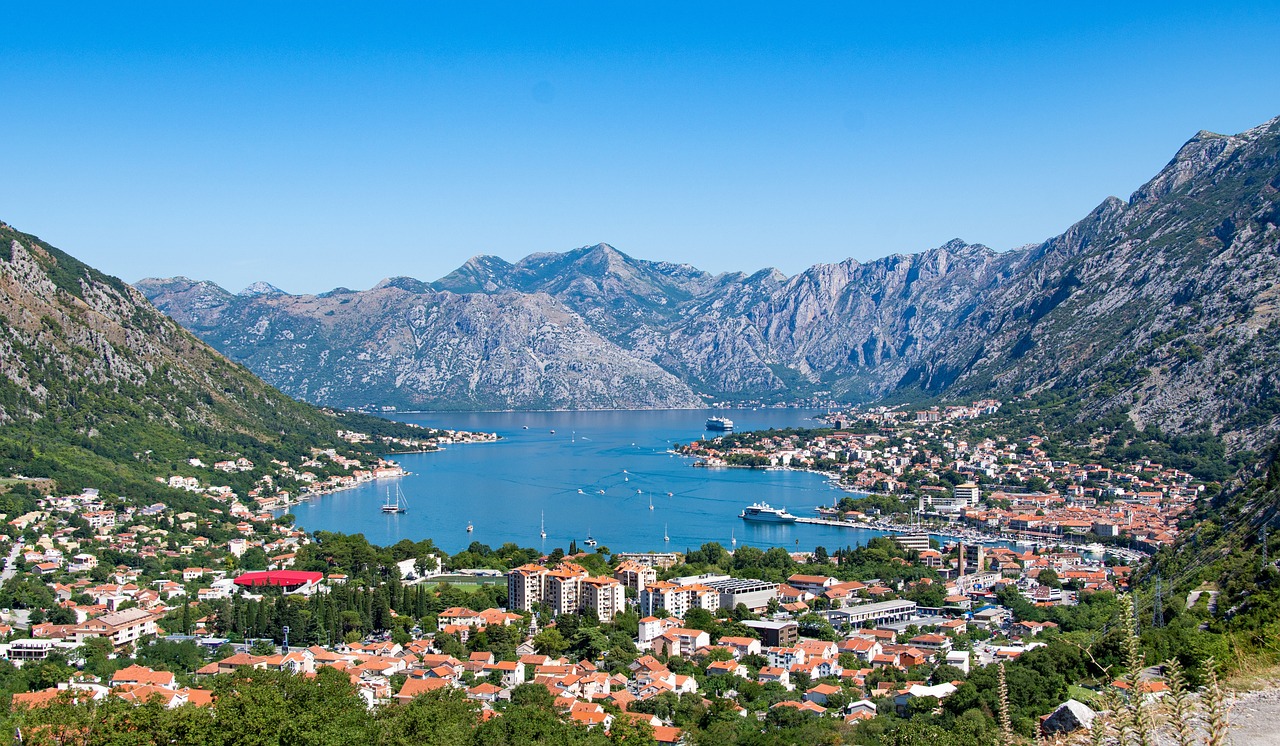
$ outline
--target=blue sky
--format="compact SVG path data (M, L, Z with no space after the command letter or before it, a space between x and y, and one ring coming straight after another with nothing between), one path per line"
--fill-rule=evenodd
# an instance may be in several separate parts
M378 4L165 2L6 8L0 71L0 218L127 280L179 274L216 281L233 290L263 279L295 293L366 287L395 274L435 280L478 252L510 259L606 241L637 257L686 262L714 272L775 266L790 274L814 263L922 251L956 236L1003 250L1056 235L1109 195L1127 197L1199 129L1235 133L1280 114L1279 16L1273 3L1214 5L1113 3L1046 10L1025 2L976 10L927 5L692 3L530 3Z

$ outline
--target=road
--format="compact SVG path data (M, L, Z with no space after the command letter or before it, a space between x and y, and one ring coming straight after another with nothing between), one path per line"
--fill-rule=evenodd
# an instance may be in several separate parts
M0 583L6 582L16 574L17 568L17 558L22 548L21 541L16 541L5 561L4 569L0 573ZM4 620L13 626L22 627L28 626L29 610L8 610L3 613Z
M21 542L15 542L9 554L6 559L3 571L0 574L0 583L6 582L16 574L16 566L17 558L22 548Z

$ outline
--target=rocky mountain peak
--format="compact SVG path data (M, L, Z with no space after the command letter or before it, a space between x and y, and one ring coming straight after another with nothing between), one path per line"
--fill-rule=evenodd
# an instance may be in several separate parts
M375 285L373 290L387 289L389 288L402 290L409 293L416 294L431 292L433 288L430 284L414 278L405 276L397 276L384 279Z
M238 295L245 296L257 296L286 295L285 291L265 281L259 281L251 284L242 290Z
M473 292L486 293L498 292L510 288L515 266L500 257L482 254L471 257L460 267L432 284L433 288L459 293L469 293Z
M1280 116L1237 135L1224 135L1202 130L1184 144L1169 163L1152 179L1136 191L1129 200L1130 205L1151 205L1194 181L1200 186L1207 186L1217 181L1215 174L1240 168L1242 158L1269 154L1273 159L1280 136Z

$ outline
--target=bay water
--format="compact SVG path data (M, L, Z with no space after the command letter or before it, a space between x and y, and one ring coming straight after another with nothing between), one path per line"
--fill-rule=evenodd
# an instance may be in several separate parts
M412 474L318 497L290 509L303 529L361 533L375 545L430 538L441 548L454 554L476 541L496 548L507 541L549 552L575 541L581 549L589 536L612 551L684 551L714 540L725 546L783 547L794 550L859 546L883 531L814 525L750 523L737 517L746 505L763 501L802 517L814 517L816 506L829 505L845 494L821 475L797 471L693 467L694 460L668 453L674 445L717 434L703 431L708 416L729 416L738 431L793 427L820 427L815 410L764 408L757 409L557 412L441 412L396 414L395 419L431 427L498 433L502 439L494 443L449 445L437 452L394 456ZM379 511L386 498L395 499L396 482L408 502L408 511L399 515ZM539 537L543 524L548 537Z

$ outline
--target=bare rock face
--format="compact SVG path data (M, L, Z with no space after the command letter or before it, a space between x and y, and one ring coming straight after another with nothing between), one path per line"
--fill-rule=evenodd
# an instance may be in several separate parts
M1081 418L1123 411L1140 423L1174 431L1215 430L1241 448L1280 428L1280 301L1275 283L1280 276L1280 119L1237 135L1197 134L1156 177L1125 201L1110 197L1076 225L1044 243L1002 253L958 240L918 254L817 265L789 279L775 270L714 276L683 264L636 260L603 243L559 254L534 254L516 263L481 255L433 284L400 277L365 292L340 289L318 296L291 296L268 287L236 296L214 285L182 279L143 281L138 285L158 306L219 349L294 395L322 403L442 407L652 407L697 405L702 397L787 398L825 390L844 400L872 400L887 396L1005 395L1056 388L1081 402Z
M1111 198L1066 233L1033 250L1036 256L1014 280L990 295L980 316L969 319L920 361L915 384L960 395L985 390L1019 391L1055 387L1082 399L1084 416L1124 410L1140 425L1180 432L1207 428L1226 435L1230 444L1249 447L1279 428L1280 310L1277 303L1280 257L1280 127L1279 118L1235 137L1199 132L1160 173L1125 202ZM931 385L941 377L947 386Z
M317 296L276 293L233 296L190 281L145 281L138 284L159 306L233 358L238 359L289 394L315 403L354 406L376 403L408 409L696 407L701 402L686 385L654 363L634 357L602 337L579 316L543 293L460 294L436 290L408 278L393 278L365 292L337 291Z

